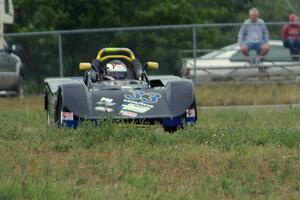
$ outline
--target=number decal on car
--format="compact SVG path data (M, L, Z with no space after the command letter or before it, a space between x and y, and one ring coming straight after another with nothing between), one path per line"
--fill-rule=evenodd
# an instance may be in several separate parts
M124 97L130 100L140 100L143 96L144 94L145 96L145 92L141 90L135 90L137 91L132 91L132 92L131 94L127 94L123 95L126 96Z
M157 103L158 99L161 98L161 94L157 93L154 93L150 92L152 93L147 93L142 97L141 101L145 103L151 103L149 104L156 103Z
M132 91L132 93L130 94L126 94L123 96L127 99L136 101L139 100L143 102L144 103L152 104L157 103L158 99L162 98L161 97L161 94L152 92L147 93L141 90L135 90L137 91Z

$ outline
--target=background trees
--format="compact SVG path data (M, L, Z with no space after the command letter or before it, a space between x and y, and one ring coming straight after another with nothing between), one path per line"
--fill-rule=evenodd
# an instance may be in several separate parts
M78 0L74 1L64 0L14 0L16 17L14 25L6 27L6 32L25 32L78 29L89 28L119 27L176 24L222 23L235 22L241 22L247 17L249 8L256 6L260 11L262 18L266 21L285 21L289 13L293 12L297 14L300 9L300 2L296 0L281 0L271 1L249 0L245 1L235 0L162 0L143 1L139 0ZM77 64L83 60L87 61L95 57L97 49L107 46L126 46L133 49L143 61L147 59L158 60L161 64L161 73L179 73L180 64L179 51L192 48L192 30L169 30L165 31L132 32L128 33L122 32L118 33L67 35L63 36L65 75L78 75ZM11 42L23 44L24 50L22 54L26 67L25 71L34 81L41 82L45 76L58 76L58 63L57 36L47 36L8 38ZM236 41L237 28L210 28L197 30L197 40L198 48L216 48ZM275 35L279 35L279 27L274 31Z

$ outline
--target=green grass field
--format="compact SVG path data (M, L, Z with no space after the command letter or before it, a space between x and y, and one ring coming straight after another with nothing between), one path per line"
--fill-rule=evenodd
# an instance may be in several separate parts
M46 128L45 115L43 111L42 99L39 95L21 100L14 98L0 98L0 199L300 199L300 110L293 109L277 111L266 110L262 111L200 111L198 123L193 127L188 127L173 134L164 133L161 128L139 128L132 125L126 126L121 126L112 122L103 123L98 127L89 124L85 124L77 130Z
M223 84L213 85L199 85L195 87L198 105L207 106L215 106L222 105L220 106L233 105L246 105L269 104L296 104L300 103L300 84L294 84L249 84L248 85L242 84L229 84L221 85Z

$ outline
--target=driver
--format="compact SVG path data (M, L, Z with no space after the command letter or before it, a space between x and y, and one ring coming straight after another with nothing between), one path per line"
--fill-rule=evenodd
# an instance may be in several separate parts
M112 61L106 64L105 69L105 78L109 80L118 80L127 78L127 70L126 66L122 61L118 60L112 60Z

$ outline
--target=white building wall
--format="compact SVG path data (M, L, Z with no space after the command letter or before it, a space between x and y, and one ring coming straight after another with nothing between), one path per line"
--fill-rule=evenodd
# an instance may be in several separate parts
M14 11L13 4L12 0L0 0L0 36L0 49L3 49L4 45L3 39L4 29L4 24L13 24L14 20ZM7 7L5 6L8 6L8 10L4 9ZM8 5L5 4L8 3ZM9 12L6 12L7 11Z

